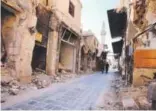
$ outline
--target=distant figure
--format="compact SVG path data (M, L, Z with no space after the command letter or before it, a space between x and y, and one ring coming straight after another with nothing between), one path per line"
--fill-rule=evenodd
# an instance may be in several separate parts
M109 67L109 63L107 61L106 63L106 73L108 73Z
M101 60L100 61L101 71L103 75L104 72L104 62L105 61Z

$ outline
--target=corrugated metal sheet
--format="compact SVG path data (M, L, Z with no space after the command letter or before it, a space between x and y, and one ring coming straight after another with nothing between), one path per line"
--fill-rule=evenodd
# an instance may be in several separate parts
M122 52L123 42L123 40L119 40L121 41L114 42L112 43L113 51L115 54L119 54L119 56Z
M112 38L121 37L123 37L124 33L126 29L127 19L127 13L125 12L117 13L115 9L112 9L107 11L109 24L111 34Z
M136 50L134 53L134 67L139 68L156 68L156 50Z

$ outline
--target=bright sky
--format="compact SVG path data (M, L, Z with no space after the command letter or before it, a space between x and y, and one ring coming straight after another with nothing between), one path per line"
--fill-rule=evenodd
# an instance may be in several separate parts
M105 39L108 44L109 48L111 48L111 40L109 27L108 23L107 14L107 10L111 9L116 8L119 6L119 2L121 1L117 0L81 0L83 6L82 11L82 26L83 30L88 30L88 29L92 30L92 31L95 35L99 41L101 41L101 37L102 23L105 22L106 34L107 32Z

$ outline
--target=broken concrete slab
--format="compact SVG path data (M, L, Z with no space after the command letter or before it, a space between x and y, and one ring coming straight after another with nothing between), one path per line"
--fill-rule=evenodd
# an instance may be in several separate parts
M51 83L50 77L44 74L38 74L40 75L36 75L35 78L34 76L32 82L36 85L38 89L44 88L49 86Z
M122 102L124 110L138 110L139 108L133 98L126 96L124 97L122 97Z
M12 88L16 88L16 89L20 88L20 84L17 80L13 80L9 82L8 86Z
M7 84L13 80L13 78L11 76L7 75L2 75L1 78L1 85L4 86L9 85Z
M137 101L138 101L140 110L149 110L151 107L151 103L148 102L147 98L143 97L139 97Z
M10 94L13 95L17 95L19 93L19 89L13 88L12 87L9 91Z

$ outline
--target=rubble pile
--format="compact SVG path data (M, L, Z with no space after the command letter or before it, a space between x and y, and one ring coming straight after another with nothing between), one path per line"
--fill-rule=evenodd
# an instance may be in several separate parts
M135 110L133 109L137 110L138 109L142 110L146 110L150 109L151 105L148 101L147 98L147 87L145 86L135 87L131 86L127 86L125 85L125 81L120 77L121 78L116 78L116 80L114 81L112 81L112 88L114 88L116 93L116 95L120 102L118 103L121 103L123 105L123 109L131 110L131 109Z
M27 91L41 89L47 87L51 84L53 83L64 82L72 78L75 78L79 75L73 74L59 74L55 76L49 76L43 71L34 71L32 76L32 80L31 83L27 84L22 84L16 79L8 75L8 73L4 70L2 70L3 73L1 77L1 103L7 102L6 101L9 96L14 96Z
M112 81L112 85L111 85L113 89L114 87L114 89L116 93L117 97L119 97L120 88L123 87L125 87L125 81L121 79L123 78L120 77L116 78L116 79Z
M59 74L55 77L53 77L53 81L54 83L59 82L66 82L66 81L71 79L74 78L78 77L78 75L76 74Z
M51 84L51 80L50 77L44 74L36 74L38 75L34 75L32 78L32 83L34 83L38 89L44 88L49 86Z
M32 83L36 84L38 88L39 87L44 88L44 86L46 83L48 87L48 84L52 83L65 82L68 80L72 79L73 78L79 77L79 75L71 73L59 73L56 75L48 76L45 72L41 71L38 70L38 71L33 72L33 76ZM47 83L45 82L46 79ZM42 85L43 82L43 87ZM43 80L44 78L45 80Z
M59 68L58 68L60 73L65 74L73 72L71 70L66 68L65 66L60 63L59 64Z
M134 105L133 109L136 109L135 106L139 108L138 109L142 110L146 110L150 109L151 105L148 101L147 98L147 88L146 86L134 87L130 86L132 87L122 88L121 86L120 90L119 94L120 92L120 96L121 100L124 100L124 98L131 98L134 102L134 104L132 105ZM131 101L130 103L127 104L129 104L133 103ZM127 107L124 108L127 109Z
M122 110L124 109L127 110L149 110L151 106L152 105L148 102L147 97L147 87L145 86L135 87L131 86L127 86L125 85L125 81L120 77L116 78L116 79L112 81L112 85L111 85L113 90L111 94L111 90L108 95L107 93L104 97L105 101L104 103L104 107L103 105L100 109L110 109L115 110L113 109L120 110L118 109Z
M102 109L103 110L122 110L122 104L118 99L114 91L109 91L111 92L105 93L103 99L104 97L104 101L102 106L98 108L98 110Z
M17 95L18 94L20 90L20 86L19 82L15 79L7 75L3 75L1 79L1 103L4 103L6 100L7 96L12 95Z
M123 107L122 102L119 97L119 91L120 87L124 87L124 80L123 82L122 78L118 77L114 80L114 78L111 82L111 88L106 92L104 94L102 98L103 98L102 104L100 103L101 104L97 106L96 109L99 110L123 110Z

